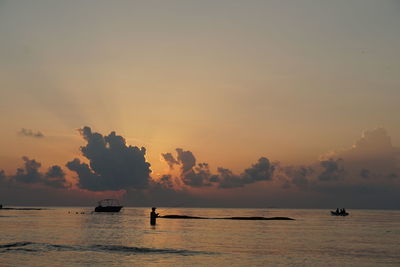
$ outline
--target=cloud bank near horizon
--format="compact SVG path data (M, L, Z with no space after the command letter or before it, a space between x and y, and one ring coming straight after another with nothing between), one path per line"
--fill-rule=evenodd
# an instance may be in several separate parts
M208 163L200 163L196 164L196 159L194 155L191 151L185 151L180 148L176 148L177 156L176 158L170 153L161 154L171 169L176 165L180 166L180 177L183 183L188 186L193 187L216 186L221 189L228 188L234 188L243 187L247 184L251 184L260 181L271 181L275 167L270 163L269 159L262 157L255 163L240 174L235 174L229 169L218 166L216 175L211 173Z
M24 162L24 166L17 169L15 174L11 175L8 179L9 182L13 182L23 184L27 184L44 185L52 188L65 189L70 187L66 180L66 175L60 166L56 165L50 166L46 172L40 172L41 163L29 158L25 156L21 158ZM6 181L7 177L5 175L3 171L0 176L2 181Z
M79 149L86 162L76 158L66 163L66 168L77 174L75 187L67 183L66 174L61 166L54 165L44 172L40 172L41 164L35 160L23 156L24 166L11 175L7 175L0 169L0 183L3 188L12 186L17 191L19 186L25 188L38 185L50 191L54 189L84 192L97 192L101 194L112 191L124 191L126 201L139 205L158 203L170 205L179 201L182 205L217 206L222 204L226 206L257 206L279 199L285 205L318 205L309 199L317 199L323 203L329 203L345 201L348 207L352 202L361 207L399 207L400 193L400 148L394 147L387 132L382 128L364 132L361 138L350 148L328 153L311 165L292 166L272 161L265 157L261 157L242 172L237 175L227 168L217 167L214 173L208 163L198 162L192 151L176 148L176 154L164 153L162 157L170 169L170 173L162 174L159 178L151 177L150 163L145 160L146 149L128 145L123 137L112 132L108 135L103 135L86 126L80 129L79 132L86 144Z

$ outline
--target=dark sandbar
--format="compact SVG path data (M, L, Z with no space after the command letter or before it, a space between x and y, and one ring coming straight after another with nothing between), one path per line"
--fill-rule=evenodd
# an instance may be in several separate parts
M163 215L165 216L161 216L158 218L175 219L216 219L235 220L294 220L294 219L287 217L229 217L215 218L199 217L195 216L179 215Z

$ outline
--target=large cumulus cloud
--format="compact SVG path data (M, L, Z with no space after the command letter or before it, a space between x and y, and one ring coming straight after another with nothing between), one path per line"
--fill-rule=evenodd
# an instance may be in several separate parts
M360 139L356 141L354 145L349 149L334 152L331 154L337 158L342 158L344 161L344 165L347 171L353 176L357 176L365 178L371 178L382 179L394 177L399 173L400 167L400 148L393 146L390 137L384 128L378 128L363 133Z
M120 190L130 188L143 189L148 187L151 172L150 165L145 158L146 150L144 147L140 148L133 146L127 145L125 139L114 132L104 136L102 134L92 131L90 127L83 127L80 131L81 135L88 144L80 148L83 156L88 160L89 164L83 162L76 158L66 164L66 167L78 174L78 187L93 191Z
M354 199L360 198L364 199L365 195L375 196L376 199L393 194L398 191L400 184L400 174L399 163L400 149L392 145L391 139L384 128L378 128L370 131L365 131L359 139L350 148L332 152L322 156L320 161L308 166L280 166L278 173L283 179L286 188L290 188L290 184L295 184L298 188L316 191L337 198L353 195Z

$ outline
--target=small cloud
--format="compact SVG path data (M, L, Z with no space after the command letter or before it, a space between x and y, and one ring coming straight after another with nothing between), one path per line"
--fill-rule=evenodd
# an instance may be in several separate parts
M38 131L36 132L30 129L28 129L22 128L18 133L18 135L23 136L37 138L43 138L44 136L44 134L42 132Z
M161 154L163 158L167 163L171 169L172 169L175 164L179 164L179 163L174 157L171 153L164 153L166 154Z

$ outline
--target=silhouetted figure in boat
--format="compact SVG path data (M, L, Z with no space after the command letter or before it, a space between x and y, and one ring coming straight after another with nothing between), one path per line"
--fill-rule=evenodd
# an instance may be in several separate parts
M338 209L337 207L336 211L331 211L331 215L340 216L346 216L350 214L345 210L345 208Z
M150 224L152 225L156 225L156 219L159 215L160 214L156 213L156 207L152 207L152 210L150 214Z

